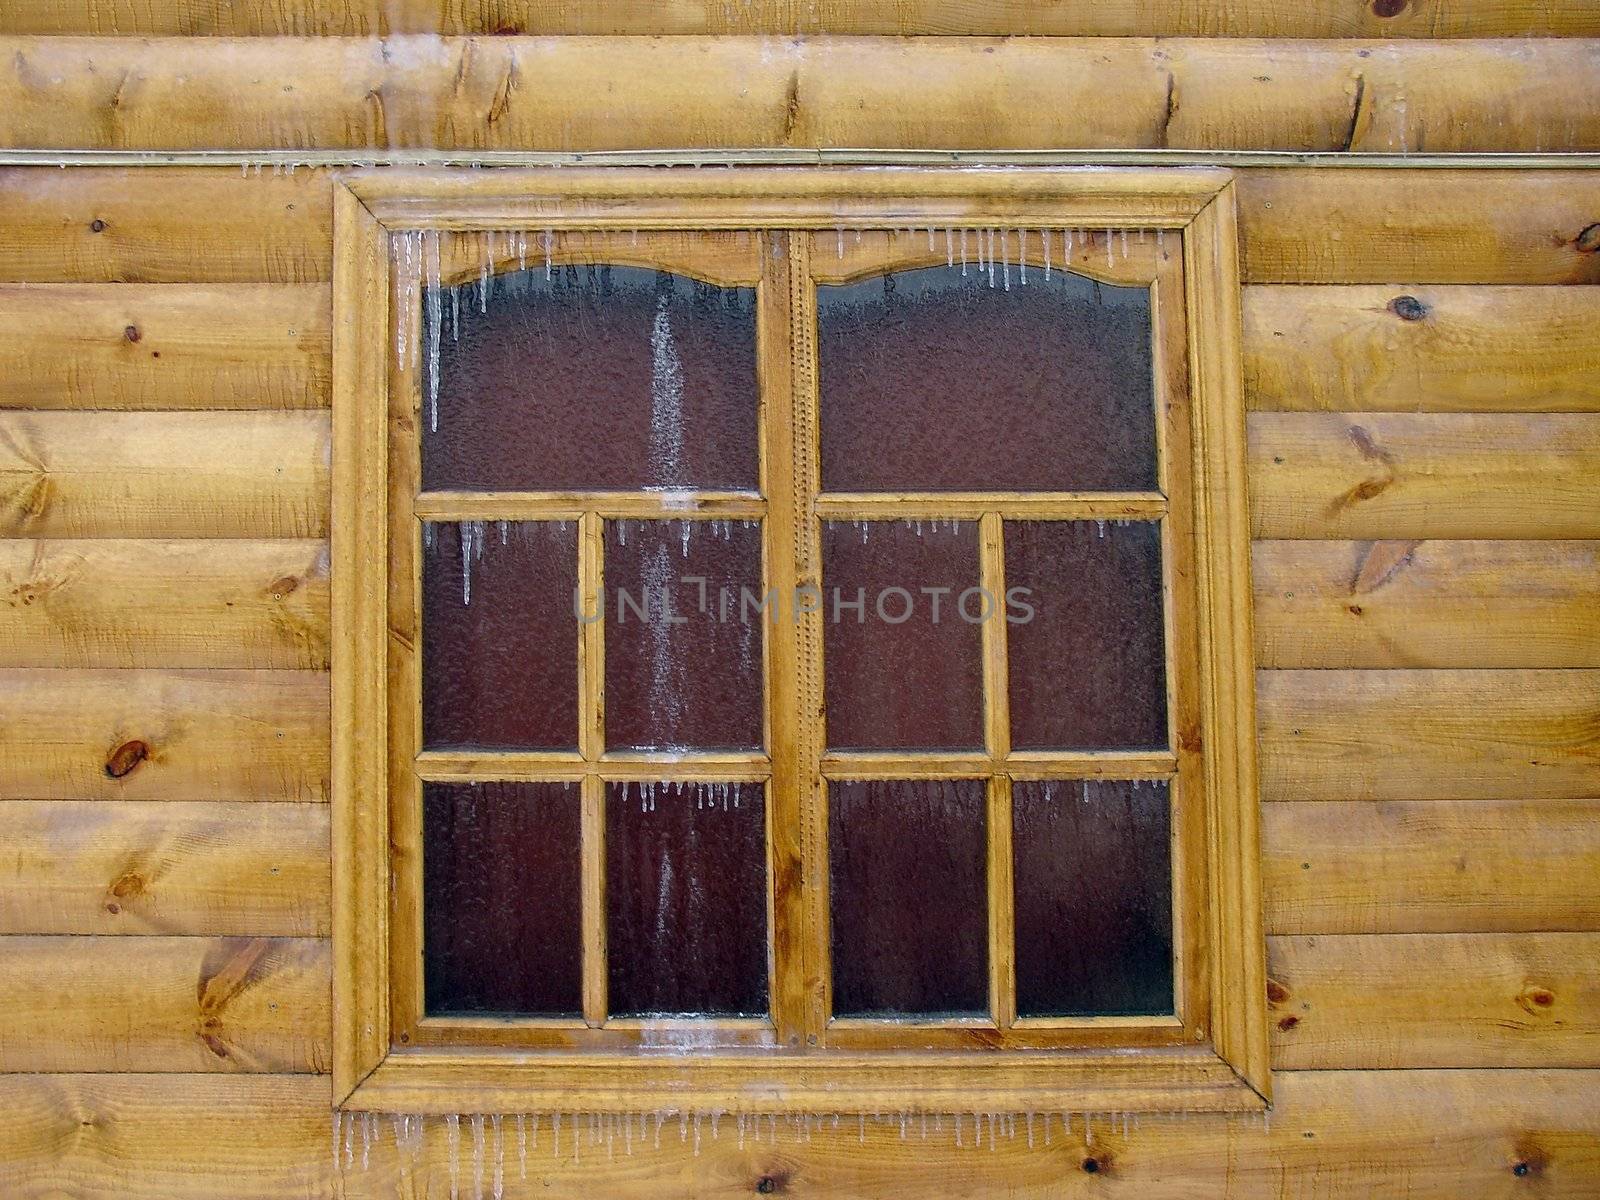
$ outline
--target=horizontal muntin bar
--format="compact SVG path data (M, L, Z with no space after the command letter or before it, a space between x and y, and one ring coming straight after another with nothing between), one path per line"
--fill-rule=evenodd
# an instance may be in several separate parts
M516 520L574 520L591 511L606 519L735 519L758 520L767 515L767 500L752 492L663 489L632 492L505 492L431 491L418 494L412 508L418 518L429 521Z
M832 493L823 493L814 500L815 513L821 520L942 520L947 519L974 520L991 511L1009 519L1098 520L1159 520L1167 514L1168 500L1157 492L980 493L976 492L925 493Z

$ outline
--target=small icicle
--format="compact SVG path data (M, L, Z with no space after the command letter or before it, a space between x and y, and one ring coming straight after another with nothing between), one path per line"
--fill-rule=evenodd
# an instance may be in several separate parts
M376 1119L374 1114L369 1112L361 1114L361 1136L362 1148L361 1153L362 1169L365 1173L370 1167L371 1150L375 1133Z
M968 232L964 227L960 232L960 265L962 278L968 274L967 241Z
M1072 260L1074 237L1074 230L1068 229L1063 231L1063 270L1070 270Z
M1104 231L1107 267L1110 268L1114 266L1113 243L1112 231L1108 229Z
M985 253L988 281L989 287L994 288L996 279L995 260L995 230L990 229L986 231L987 239L987 245Z
M1001 249L1003 290L1010 291L1008 232L1003 229L998 231Z
M552 229L546 228L543 233L544 272L546 281L550 280L552 276L553 260L553 251L554 233Z
M504 1200L504 1153L502 1116L496 1113L491 1118L493 1138L494 1167L492 1181L492 1192L493 1200Z
M1050 279L1052 266L1051 257L1052 238L1049 229L1041 229L1040 233L1043 244L1044 264L1044 276L1047 281Z
M446 1116L447 1143L449 1156L450 1190L451 1200L459 1200L460 1154L460 1119L458 1114L451 1113Z
M427 378L430 432L437 432L441 342L443 318L443 298L441 290L441 263L440 234L439 230L429 230L425 236L425 249L427 285L424 301L428 359Z
M1119 230L1120 252L1124 260L1127 256L1128 252L1128 231L1125 227Z
M332 1158L333 1168L337 1172L340 1167L341 1146L344 1118L344 1110L335 1108L333 1112L332 1131Z
M1019 243L1018 256L1019 270L1019 281L1021 286L1027 286L1027 272L1026 229L1018 229Z
M947 256L947 267L953 267L955 263L954 236L952 230L947 226L944 231Z
M526 1118L522 1113L517 1115L517 1128L520 1178L525 1181L527 1174L527 1155L528 1143ZM535 1123L535 1138L537 1126L537 1114L533 1119Z
M552 1124L552 1140L553 1156L558 1158L560 1153L560 1135L562 1116L561 1112L553 1112L551 1116Z
M836 228L836 248L837 258L842 260L844 256L844 230L841 225Z
M485 1125L483 1113L470 1115L470 1124L473 1142L473 1200L483 1200L483 1191L485 1167Z

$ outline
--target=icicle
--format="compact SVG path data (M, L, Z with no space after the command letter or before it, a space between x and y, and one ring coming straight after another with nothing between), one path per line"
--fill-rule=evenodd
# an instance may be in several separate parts
M1018 229L1019 243L1018 258L1019 268L1019 281L1022 287L1027 285L1027 272L1026 229Z
M946 227L944 231L947 257L947 267L953 267L955 263L954 236L953 232L950 228Z
M471 566L474 556L474 522L460 522L458 526L460 541L462 588L462 606L470 606L471 588Z
M336 1108L333 1112L332 1131L332 1160L333 1168L337 1172L340 1166L341 1146L344 1118L344 1111Z
M1072 260L1074 237L1074 230L1068 229L1063 231L1063 270L1070 270Z
M1108 268L1114 267L1112 230L1106 229L1103 235L1105 240L1106 258L1106 263Z
M438 431L438 407L442 321L441 265L440 234L438 230L428 230L425 240L427 288L424 294L424 301L428 359L427 368L427 381L429 401L429 423L431 432Z
M836 248L837 258L842 260L844 256L844 230L841 225L836 228Z
M1010 291L1008 232L1003 229L998 231L1001 249L1003 290Z
M1156 231L1156 242L1158 253L1164 257L1165 255L1166 230L1163 228Z
M362 1169L365 1173L370 1167L370 1160L372 1144L374 1139L376 1119L374 1113L361 1113L361 1134L362 1148L361 1153Z
M492 1187L493 1200L504 1200L504 1162L503 1123L501 1114L493 1114L492 1119L494 1165Z
M551 1115L552 1125L552 1139L553 1157L559 1157L560 1151L560 1133L562 1121L562 1114L554 1111Z
M1128 253L1128 230L1122 227L1119 231L1120 253L1125 260Z
M449 1155L450 1189L451 1200L459 1200L460 1157L460 1134L459 1115L451 1113L446 1116L447 1143Z
M520 1178L525 1181L527 1176L527 1163L528 1135L526 1120L524 1114L517 1114L517 1128ZM537 1114L533 1117L536 1140L537 1132Z
M987 245L985 253L987 264L988 287L994 288L996 276L995 265L995 230L990 229L986 231L987 237Z
M1049 229L1041 229L1040 233L1043 244L1044 260L1044 277L1048 281L1051 275L1051 253L1052 239Z
M968 260L967 259L967 240L968 232L964 227L960 232L960 264L962 278L967 275Z
M515 234L519 269L519 274L527 271L527 231L521 230Z
M472 1151L473 1157L473 1200L483 1200L483 1193L485 1158L485 1127L483 1114L473 1114L469 1117L473 1143Z
M478 290L478 301L480 314L486 314L493 276L493 232L484 235L482 245L483 249L480 267Z
M553 251L554 233L552 229L546 228L543 233L544 272L546 281L550 280L552 276L553 260Z
M686 520L679 522L681 529L681 556L686 559L688 556L691 533L692 522Z

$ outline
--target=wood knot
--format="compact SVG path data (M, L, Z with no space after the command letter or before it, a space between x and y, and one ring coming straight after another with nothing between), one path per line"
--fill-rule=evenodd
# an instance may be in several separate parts
M1372 0L1371 10L1375 16L1385 19L1389 19L1399 16L1406 9L1408 0Z
M124 778L149 757L151 752L148 744L142 740L135 739L123 743L114 749L106 760L104 769L107 776L114 779Z
M1390 303L1388 307L1391 312L1402 320L1409 322L1414 322L1422 320L1427 316L1429 311L1426 305L1416 297L1411 295L1402 295L1394 298Z
M104 231L107 226L104 220L97 218L91 221L89 225L90 231L94 233L100 233Z
M1280 1019L1277 1024L1280 1031L1287 1032L1291 1030L1298 1025L1300 1017L1290 1014Z
M1275 1005L1287 1002L1291 996L1288 988L1280 982L1276 980L1269 979L1267 983L1267 997L1270 1003Z
M1084 1159L1081 1164L1081 1168L1085 1173L1094 1174L1099 1173L1102 1168L1102 1162L1097 1158L1093 1156L1089 1156Z
M1593 253L1600 249L1600 221L1588 226L1578 234L1575 240L1575 246L1580 252Z
M293 576L285 576L274 581L268 585L268 590L271 600L282 600L295 591L299 585L299 580Z
M1556 998L1554 993L1551 989L1537 985L1528 985L1522 991L1517 998L1519 1006L1529 1013L1534 1014L1540 1010L1548 1009L1554 1006Z
M136 872L130 870L117 878L108 889L110 894L120 900L124 900L139 896L145 892L148 882L143 876Z
M779 1181L770 1175L762 1175L755 1184L755 1191L759 1194L767 1195L777 1193L780 1187Z
M124 339L130 343L138 343L142 338L142 334L139 328L135 325L129 324L124 329L123 333Z

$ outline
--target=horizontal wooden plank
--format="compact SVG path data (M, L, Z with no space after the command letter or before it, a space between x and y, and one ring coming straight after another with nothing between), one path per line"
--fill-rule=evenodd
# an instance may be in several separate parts
M1245 388L1249 407L1266 410L1376 412L1464 411L1475 412L1600 411L1600 289L1581 286L1399 286L1250 286L1243 290Z
M1600 800L1434 801L1336 801L1264 805L1262 814L1263 886L1268 931L1279 934L1561 931L1600 931Z
M0 667L209 667L326 669L329 662L329 564L326 544L319 541L187 540L183 541L87 540L0 540L0 600L9 619L0 625Z
M324 171L242 176L238 169L74 168L0 168L0 280L7 282L161 283L170 282L316 282L331 279L331 183Z
M1547 170L1428 170L1261 168L1238 172L1241 270L1245 282L1263 284L1555 284L1600 282L1600 241L1583 233L1600 221L1600 172Z
M1527 933L1277 936L1268 938L1269 1007L1275 1067L1292 1069L1431 1067L1594 1066L1600 1063L1600 933Z
M1600 414L1429 414L1257 413L1248 417L1250 492L1253 531L1257 538L1450 539L1588 539L1600 537Z
M331 367L331 294L326 285L161 284L157 285L26 284L0 286L0 406L27 409L241 409L325 407L328 403Z
M1158 148L1471 152L1593 149L1600 145L1600 112L1570 99L1600 87L1600 56L1592 39L1413 41L1392 43L1381 53L1345 40L1085 38L705 38L500 36L480 38L211 38L200 56L186 38L0 37L0 142L20 148L266 149L407 147L593 150L650 147L882 147L952 149Z
M0 799L327 800L329 766L329 685L326 673L307 671L146 671L0 669L0 757L8 766L0 776Z
M0 801L0 826L5 829L6 853L0 873L0 934L164 934L238 936L326 937L329 933L330 877L329 809L327 805L71 801Z
M819 0L799 6L788 0L744 0L736 5L714 0L588 0L508 6L488 0L463 0L447 5L427 0L242 0L220 6L210 0L163 0L134 6L112 0L11 0L0 17L0 32L46 35L91 34L102 36L230 36L436 34L610 35L778 34L1112 36L1189 36L1427 38L1534 36L1592 36L1600 33L1600 17L1580 0L1528 4L1512 0L1423 0L1394 6L1352 5L1330 0L1246 0L1226 5L1199 6L1179 0L1111 0L1093 5L1042 5L1026 0L901 0L893 5L862 4L854 0Z
M75 538L110 537L159 538L319 538L327 536L331 431L327 412L238 413L220 412L0 412L0 534L10 537Z
M1066 1137L1055 1113L1047 1146L1040 1115L1030 1147L1026 1117L975 1150L972 1114L963 1114L964 1144L958 1148L948 1116L924 1141L914 1118L902 1140L898 1118L826 1125L806 1136L781 1117L741 1139L727 1116L714 1139L705 1119L698 1144L670 1118L660 1137L626 1138L613 1129L610 1145L590 1143L587 1121L565 1121L560 1154L553 1154L548 1117L530 1140L524 1180L513 1121L501 1125L502 1179L507 1197L603 1195L610 1200L655 1200L664 1194L779 1194L840 1200L903 1200L928 1196L964 1200L1002 1194L1022 1200L1069 1197L1137 1197L1141 1200L1270 1200L1313 1194L1320 1200L1455 1200L1526 1195L1591 1196L1600 1180L1600 1114L1594 1102L1597 1073L1582 1070L1281 1072L1275 1080L1276 1110L1270 1123L1253 1117L1142 1116L1137 1126L1097 1116L1090 1145L1079 1113ZM135 1200L277 1200L290 1196L362 1200L451 1195L451 1158L444 1120L427 1122L420 1147L402 1155L387 1120L370 1149L352 1123L349 1166L332 1164L327 1080L309 1076L143 1075L16 1075L0 1078L0 1103L11 1118L0 1127L0 1188L17 1200L75 1197ZM475 1186L471 1125L463 1119L458 1143L457 1192L470 1197ZM492 1126L486 1133L484 1195L492 1193L496 1159Z
M1600 541L1378 541L1364 542L1260 541L1253 545L1257 666L1271 668L1494 667L1600 667Z
M1376 799L1529 799L1600 796L1600 670L1505 670L1259 671L1257 685L1262 800L1269 801Z
M328 942L322 940L253 938L0 936L0 1004L7 1016L0 1028L0 1071L202 1071L321 1072L329 1061L331 962Z

